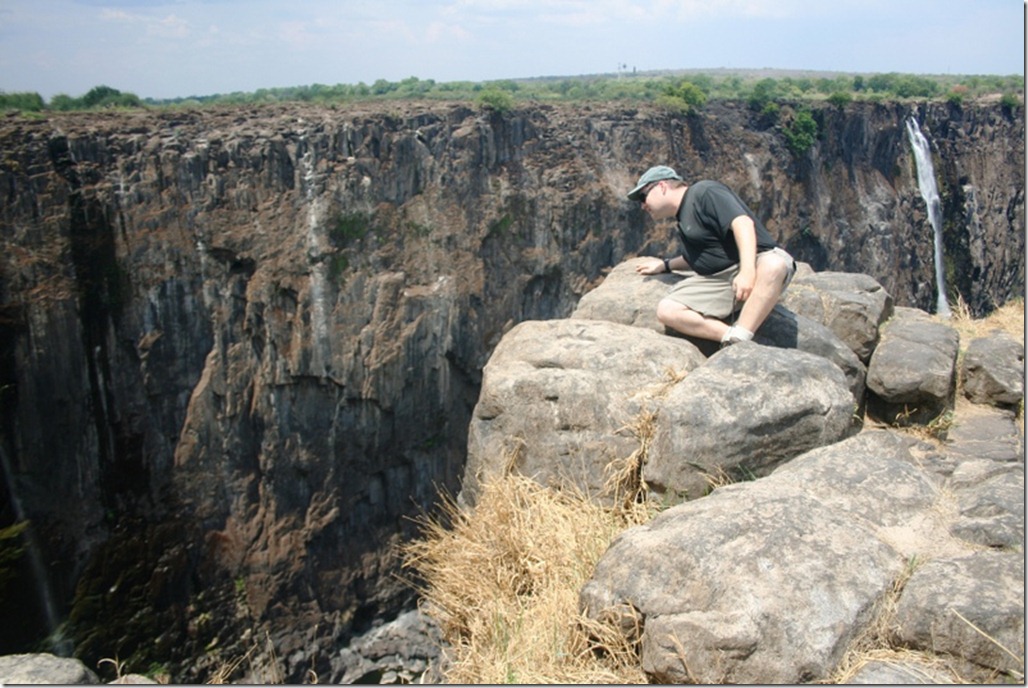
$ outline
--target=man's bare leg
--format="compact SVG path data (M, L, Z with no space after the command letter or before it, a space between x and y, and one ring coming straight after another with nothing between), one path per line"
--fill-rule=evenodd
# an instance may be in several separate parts
M754 288L739 314L735 327L744 329L752 335L763 323L780 298L786 278L791 268L790 264L782 257L773 253L758 255ZM658 303L657 312L658 320L666 326L682 334L720 342L731 327L719 319L704 316L700 313L670 299L663 299Z
M659 321L666 326L680 333L695 337L719 342L730 326L720 320L703 316L698 312L670 299L662 299L657 305L657 316Z
M740 312L735 325L753 334L761 326L780 298L786 278L791 268L790 263L776 253L766 253L758 256L756 268L756 279L753 290Z

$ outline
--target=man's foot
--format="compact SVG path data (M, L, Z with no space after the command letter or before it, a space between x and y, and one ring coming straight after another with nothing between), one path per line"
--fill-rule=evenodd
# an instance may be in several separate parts
M732 344L743 341L750 341L754 337L753 333L743 328L736 326L731 326L725 333L721 341L721 348L724 348Z

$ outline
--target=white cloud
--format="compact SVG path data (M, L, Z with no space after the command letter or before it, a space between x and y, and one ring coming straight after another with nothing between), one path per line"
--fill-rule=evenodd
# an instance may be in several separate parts
M429 23L425 30L424 36L428 43L435 43L444 42L449 40L466 41L472 37L472 34L462 26L456 23L450 23L437 20Z
M186 20L173 14L160 18L146 20L146 31L149 35L164 39L184 39L189 37L191 33L190 23Z

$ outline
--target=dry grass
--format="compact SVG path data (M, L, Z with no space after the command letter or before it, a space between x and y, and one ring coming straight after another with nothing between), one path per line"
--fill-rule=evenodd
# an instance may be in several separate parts
M269 634L265 632L265 647L266 657L260 661L256 658L261 652L260 642L253 638L251 645L243 655L222 663L204 683L212 685L221 685L237 683L237 674L243 668L244 664L249 668L248 676L262 684L283 684L283 678L273 643Z
M424 521L422 539L407 546L405 562L424 582L420 587L426 611L439 622L450 649L443 680L448 683L575 683L646 683L634 646L616 630L585 618L578 609L578 593L612 539L629 525L622 510L604 508L578 494L546 488L521 475L507 475L485 485L473 512L464 512L450 499L441 518Z
M962 345L965 345L975 338L984 336L994 331L998 330L1010 335L1024 344L1024 319L1025 305L1023 299L1014 299L984 318L976 319L971 316L969 308L963 300L959 298L953 308L953 315L949 322L952 327L956 328L960 335Z

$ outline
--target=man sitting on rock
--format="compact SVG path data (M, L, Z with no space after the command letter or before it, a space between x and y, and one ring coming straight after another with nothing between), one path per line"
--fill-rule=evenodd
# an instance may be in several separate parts
M658 303L657 316L662 324L686 335L728 344L751 339L773 308L795 273L796 264L791 255L777 245L764 226L732 190L720 182L708 180L687 184L670 166L655 166L646 171L628 195L630 200L639 202L655 221L676 217L682 255L669 258L649 258L636 268L639 273L647 275L686 269L696 272L678 284ZM733 326L725 323L739 311Z

